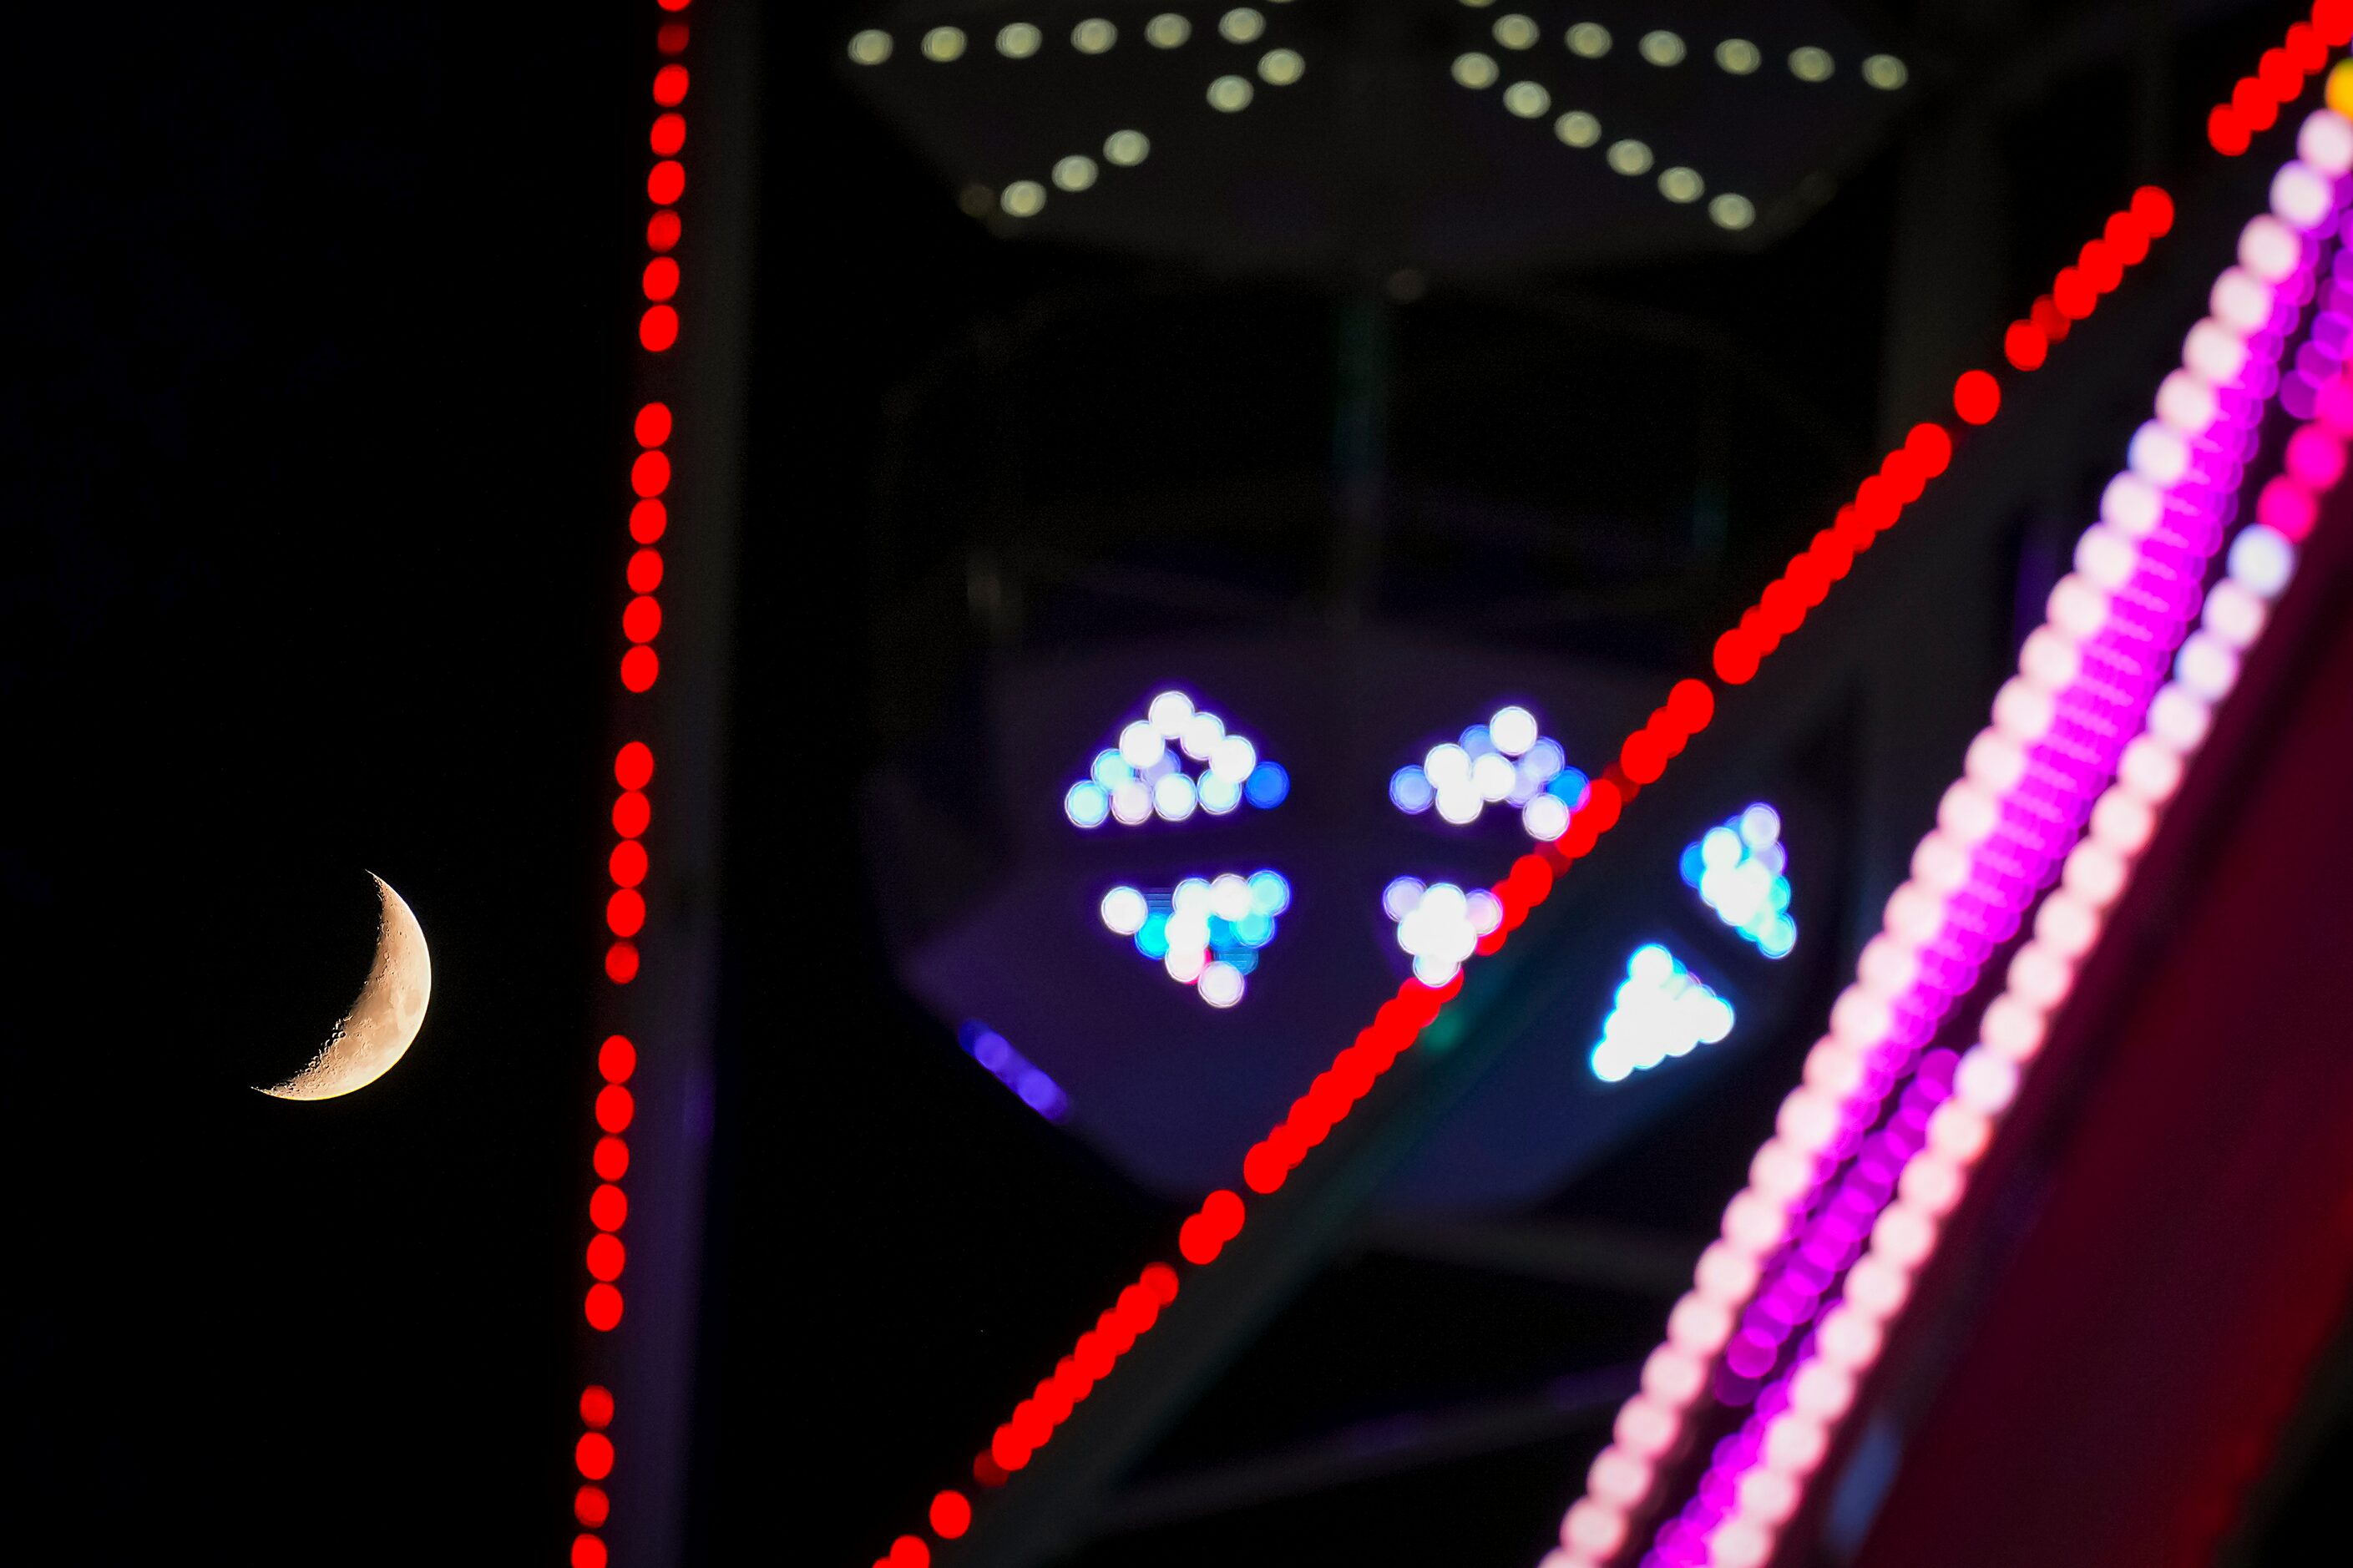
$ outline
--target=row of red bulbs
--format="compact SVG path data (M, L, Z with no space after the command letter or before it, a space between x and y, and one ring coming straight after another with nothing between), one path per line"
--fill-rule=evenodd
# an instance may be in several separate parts
M2256 70L2235 83L2230 100L2209 111L2208 140L2218 152L2234 157L2247 152L2253 135L2268 130L2277 121L2281 110L2299 98L2309 79L2326 68L2330 50L2353 41L2353 0L2316 0L2308 19L2290 26L2281 45L2263 52Z

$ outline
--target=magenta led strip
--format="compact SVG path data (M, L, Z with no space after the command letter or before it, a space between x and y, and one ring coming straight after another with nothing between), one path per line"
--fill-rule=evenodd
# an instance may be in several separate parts
M2316 258L2353 166L2353 121L2322 110L2301 128L2297 156L2274 178L2270 213L2252 220L2158 400L2064 577L1953 785L1846 990L1725 1220L1614 1427L1545 1568L1590 1568L1617 1556L1695 1416L1714 1367L1721 1394L1742 1399L1776 1368L1841 1272L1843 1294L1741 1428L1721 1443L1689 1506L1662 1528L1645 1564L1763 1563L1852 1395L1990 1133L2153 825L2294 563L2294 547L2340 465L2353 401L2333 371L2300 363L2292 387L2323 405L2230 553L2231 574L2206 601L2205 626L2184 643L2209 563L2232 515L2288 334L2315 289ZM2044 902L1970 1053L1920 1051L2055 874L2063 888ZM1883 1127L1881 1113L1899 1084L1906 1086ZM2158 689L2177 645L2174 679Z

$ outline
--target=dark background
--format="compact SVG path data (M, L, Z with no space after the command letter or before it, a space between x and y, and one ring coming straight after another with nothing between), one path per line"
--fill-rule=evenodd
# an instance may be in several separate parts
M439 5L116 11L52 21L20 66L5 410L12 489L0 567L0 705L10 721L0 855L13 1006L2 1029L16 1193L5 1272L6 1535L52 1561L141 1562L201 1543L254 1561L559 1560L566 1511L611 650L650 6L596 6L555 22ZM1092 302L1092 372L1165 342L1181 306L1267 326L1251 396L1304 415L1254 460L1314 489L1328 455L1335 294L992 240L841 84L830 63L845 24L778 8L764 38L763 176L728 815L727 963L691 1528L697 1560L868 1561L961 1467L1129 1261L1164 1247L1176 1215L1016 1102L898 990L856 829L862 777L959 739L941 721L987 663L959 564L979 525L931 503L942 475L903 456L907 391L1045 300ZM1893 159L1860 167L1814 220L1760 256L1535 280L1609 308L1674 307L1771 365L1824 416L1825 438L1777 498L1741 508L1694 591L1650 615L1571 635L1682 668L1818 518L1874 437ZM1379 1398L1447 1399L1642 1353L1659 1310L1362 1256L1331 1271L1263 1340L1178 1444L1203 1457L1379 1411L1349 1380L1365 1348L1413 1345ZM1113 1545L1125 1561L1529 1560L1594 1444L1588 1435ZM250 1092L298 1063L365 963L366 868L405 892L434 943L436 1004L410 1058L364 1095L294 1106ZM2054 86L2010 148L2037 194L2008 219L2011 299L2027 299L2133 176L2112 138L2126 85L2098 75ZM1784 1073L1761 1057L1749 1081L1558 1196L1554 1211L1699 1233L1755 1143ZM1430 408L1515 328L1514 304L1437 288L1404 314ZM1227 481L1215 444L1176 440L1059 478L1097 494ZM2278 24L2260 9L2211 23L2177 53L2177 101L2203 104ZM1419 425L1430 483L1507 464L1512 440L1472 410ZM1616 499L1634 543L1683 528L1680 495L1628 482ZM1470 595L1499 568L1425 542ZM922 406L952 431L986 396L950 389ZM823 918L769 892L784 876L822 890ZM1211 409L1177 364L1158 406Z

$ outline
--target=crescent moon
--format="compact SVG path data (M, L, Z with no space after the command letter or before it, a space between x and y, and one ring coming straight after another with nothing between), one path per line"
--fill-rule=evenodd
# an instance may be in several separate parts
M370 873L380 892L377 942L372 965L359 993L308 1065L292 1078L259 1091L286 1100L320 1100L348 1094L377 1080L403 1058L419 1031L431 997L431 961L422 930L409 906L386 882Z

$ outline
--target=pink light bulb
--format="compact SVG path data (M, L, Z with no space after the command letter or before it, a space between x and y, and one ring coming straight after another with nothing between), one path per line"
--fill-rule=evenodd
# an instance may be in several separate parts
M1785 1203L1809 1189L1813 1180L1813 1160L1777 1137L1763 1144L1752 1161L1749 1175L1752 1188L1768 1197ZM1703 1293L1714 1297L1717 1293L1703 1289Z
M2242 335L2210 317L2194 325L2185 339L2182 363L2211 385L2221 387L2237 384L2247 364L2251 353Z
M2353 171L2353 122L2331 110L2321 109L2309 115L2299 131L2296 146L2299 159L2322 174L2339 176Z
M1712 1243L1704 1250L1694 1270L1694 1284L1700 1293L1711 1300L1729 1305L1746 1301L1756 1287L1761 1268L1755 1257L1721 1240ZM1766 1148L1787 1150L1778 1140L1768 1142ZM1807 1163L1807 1173L1810 1174L1810 1163Z
M2152 700L2147 719L2147 732L2179 754L2194 752L2203 742L2212 721L2211 709L2203 699L2174 683L2169 683Z
M1791 1407L1826 1424L1839 1420L1852 1405L1855 1393L1855 1380L1851 1373L1817 1359L1801 1363L1790 1381L1789 1393Z
M1666 1330L1670 1342L1696 1357L1708 1357L1719 1351L1729 1337L1733 1323L1730 1314L1723 1305L1693 1292L1683 1295L1670 1314Z
M1989 728L1979 731L1970 743L1965 755L1965 774L1990 793L2000 795L2013 790L2025 773L2028 763L2021 744L1998 730ZM2045 686L2036 681L2037 689L2055 691L2063 688ZM2033 676L2025 678L2033 683Z
M1919 973L1918 950L1898 939L1883 932L1870 939L1858 959L1858 975L1862 984L1876 995L1890 996L1900 994L1913 984Z
M2200 437L2211 427L2219 415L2219 405L2211 385L2189 370L2178 369L2168 374L2161 384L2155 401L2155 409L2161 421L2189 437ZM2137 531L2126 530L2137 537L2146 534L2147 528Z
M2178 790L2185 767L2179 756L2146 734L2136 737L2127 746L2119 762L2118 782L2138 797L2153 805L2164 803ZM2217 585L2216 594L2231 584L2225 584ZM2213 596L2210 595L2209 608L2211 613Z
M1865 1256L1850 1269L1844 1286L1845 1308L1851 1314L1871 1322L1884 1321L1899 1310L1909 1295L1910 1276L1885 1258Z
M1640 1382L1644 1394L1658 1406L1672 1409L1686 1407L1703 1388L1705 1376L1705 1363L1671 1344L1657 1347L1644 1363Z
M2033 743L2047 735L2055 716L2055 706L2050 694L2039 689L2015 676L2002 685L1993 705L1994 727L2022 746Z
M1945 925L1947 910L1947 902L1929 889L1908 879L1891 895L1883 916L1887 931L1917 947L1934 941ZM1834 1015L1833 1031L1860 1044L1874 1043L1884 1030L1865 1037L1849 1036L1838 1029Z
M2073 684L2082 670L2082 657L2074 645L2048 626L2038 626L2028 637L2021 651L2020 669L2042 689L2057 692Z
M1942 1157L1915 1157L1907 1163L1898 1184L1898 1191L1906 1205L1929 1216L1941 1219L1957 1205L1965 1185L1961 1168Z
M2226 577L2216 584L2208 595L2202 617L2203 626L2231 647L2242 649L2254 643L2267 621L2268 609L2264 601L2239 582Z
M1993 1126L1988 1114L1957 1100L1948 1100L1930 1116L1927 1139L1928 1150L1961 1167L1972 1164L1981 1156L1989 1142Z
M2287 443L2284 462L2287 472L2305 487L2316 491L2326 491L2334 487L2342 476L2348 460L2344 444L2323 428L2309 425L2295 432Z
M1939 833L1932 833L1918 843L1910 866L1915 880L1938 896L1947 899L1968 882L1971 858L1964 847ZM1868 975L1863 977L1864 988L1879 995L1899 994L1903 986L1888 988L1871 984ZM2016 760L2020 772L2024 768L2023 756L2009 746L2009 755ZM2000 736L1980 736L1980 742L1989 739L2006 747L2009 743ZM1974 742L1969 750L1973 761L1979 752L1979 744Z
M1915 1268L1934 1247L1936 1231L1932 1218L1900 1202L1883 1211L1872 1229L1872 1251L1901 1268Z
M1726 1208L1723 1227L1724 1237L1735 1246L1754 1254L1761 1254L1778 1244L1788 1228L1788 1217L1784 1208L1756 1193L1744 1189Z
M2211 289L2209 304L2213 317L2242 336L2254 334L2268 324L2276 302L2273 289L2242 268L2234 267L2223 270ZM2162 484L2169 481L2136 463L2135 468Z
M1606 1446L1595 1459L1588 1474L1588 1489L1598 1499L1627 1510L1639 1506L1648 1494L1655 1474L1653 1465L1613 1445Z
M1800 1489L1789 1477L1774 1469L1753 1470L1740 1479L1736 1493L1738 1512L1747 1519L1778 1528L1794 1513L1802 1494Z
M2095 524L2080 536L2074 555L2074 565L2091 582L2112 594L2130 580L2139 564L2139 551L2129 539L2102 524ZM2167 430L2166 437L2177 448L2181 445L2179 435Z
M2211 703L2220 702L2234 686L2238 673L2238 658L2232 649L2211 634L2202 630L2191 634L2180 649L2176 660L2176 678L2181 686Z
M2275 285L2288 278L2302 262L2303 237L2276 217L2266 215L2252 219L2242 231L2238 249L2239 262L2249 274L2267 284Z
M2270 204L2274 214L2296 228L2308 233L2327 223L2335 207L2334 182L2316 169L2298 162L2290 162L2276 173L2270 189Z
M2047 1027L2046 1014L2016 997L2004 995L1989 1005L1981 1024L1981 1038L1989 1048L2011 1061L2027 1061L2038 1053L2043 1042Z
M1629 1527L1625 1512L1591 1498L1573 1504L1564 1520L1560 1534L1563 1544L1575 1552L1581 1552L1597 1560L1612 1556L1623 1542Z
M2021 1077L2015 1060L1978 1044L1965 1053L1956 1071L1954 1089L1956 1100L1991 1118L2004 1112L2014 1099Z
M2036 942L2072 963L2089 950L2100 931L2099 913L2063 889L2046 899L2035 917L2034 928Z
M2155 531L2164 513L2164 493L2139 475L2127 471L2113 477L2103 492L2099 511L2102 521L2131 539L2146 538ZM2214 395L2204 378L2176 371L2204 390L2204 395L2211 400Z
M1678 1415L1643 1396L1638 1396L1622 1406L1613 1426L1613 1436L1618 1446L1638 1458L1654 1461L1674 1443L1682 1427Z
M1893 1023L1886 1002L1857 986L1849 986L1840 994L1831 1009L1830 1020L1831 1035L1854 1045L1869 1045L1884 1037Z
M2077 644L2089 640L2100 632L2109 618L2109 597L2078 574L2070 572L2054 586L2045 606L2051 626Z
M2000 804L1989 793L1965 779L1951 784L1939 801L1937 818L1939 828L1962 843L1973 846L1983 841L1994 830L2000 820Z
M1832 1037L1824 1037L1810 1050L1804 1065L1803 1082L1807 1087L1833 1099L1842 1099L1861 1085L1865 1072L1862 1053Z
M1806 1153L1816 1153L1829 1145L1838 1131L1841 1118L1839 1106L1830 1098L1802 1087L1790 1092L1783 1100L1776 1115L1776 1134L1792 1147Z
M1762 1525L1743 1517L1735 1517L1718 1525L1706 1539L1707 1561L1716 1568L1761 1568L1771 1553L1774 1537Z
M1823 1423L1794 1411L1786 1411L1767 1424L1761 1455L1767 1468L1792 1476L1808 1476L1819 1466L1828 1447L1828 1434Z
M2115 851L2101 843L2088 840L2078 844L2068 855L2063 872L2063 886L2094 910L2105 910L2120 893L2126 878L2126 868Z
M2063 957L2037 941L2029 942L2014 955L2008 971L2009 990L2031 1004L2045 1010L2054 1007L2073 985L2073 969Z
M1883 1332L1878 1322L1852 1310L1849 1303L1842 1303L1825 1315L1817 1334L1817 1352L1823 1362L1857 1375L1876 1361L1883 1342Z

